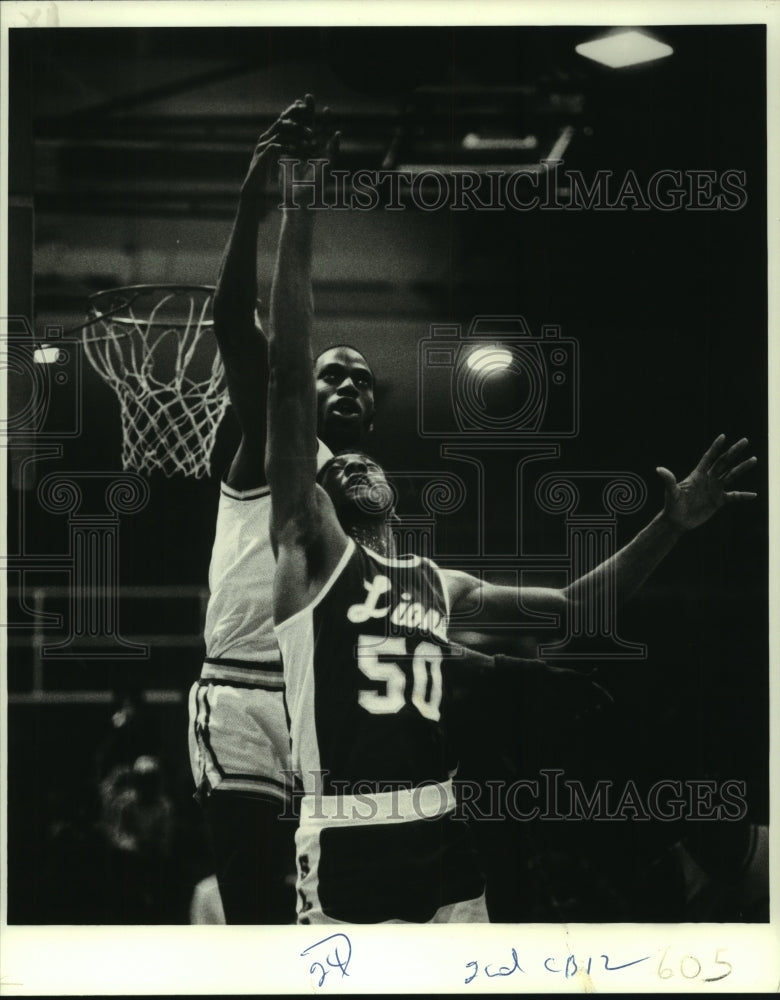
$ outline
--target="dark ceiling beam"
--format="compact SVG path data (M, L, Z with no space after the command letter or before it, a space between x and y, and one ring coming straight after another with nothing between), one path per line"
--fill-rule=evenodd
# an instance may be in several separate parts
M233 78L257 69L257 62L254 60L221 67L189 76L101 102L85 109L81 109L61 118L64 123L72 124L77 122L90 121L134 109L161 99L177 96L213 83Z

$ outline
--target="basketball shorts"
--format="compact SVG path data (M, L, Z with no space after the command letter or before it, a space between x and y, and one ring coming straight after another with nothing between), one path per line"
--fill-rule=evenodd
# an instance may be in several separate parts
M238 685L226 680L203 677L192 686L189 697L189 744L190 762L198 796L202 798L215 791L261 796L287 802L292 796L289 730L282 688L274 689L249 685Z
M486 922L488 918L484 895L484 879L467 824L455 817L452 781L440 784L369 795L317 796L308 794L301 799L300 822L296 834L297 898L298 924Z

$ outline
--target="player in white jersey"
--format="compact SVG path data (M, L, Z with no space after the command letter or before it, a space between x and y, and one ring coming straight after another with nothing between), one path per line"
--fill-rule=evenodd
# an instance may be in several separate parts
M274 567L268 528L270 500L264 473L268 345L256 314L257 289L256 256L265 177L292 139L310 154L317 146L302 119L310 116L311 104L296 102L261 136L250 165L225 253L214 299L214 330L226 372L230 398L242 431L241 442L221 488L209 579L210 592L205 627L206 654L200 677L190 692L189 744L193 776L204 808L215 858L218 881L228 923L285 923L294 920L294 894L288 878L293 870L294 823L278 819L290 806L290 749L279 652L273 633L271 595ZM333 449L361 443L371 428L374 410L373 377L365 358L351 347L341 346L327 349L315 361L320 435ZM298 295L311 297L311 275L310 270L289 276ZM320 462L331 456L327 445L320 442Z
M361 453L340 453L317 472L317 396L310 351L312 304L289 277L310 270L314 212L302 206L283 212L278 258L289 266L276 269L270 308L268 474L272 500L271 537L277 556L273 601L276 632L282 651L291 720L292 748L304 788L297 841L299 923L471 920L485 919L478 866L463 829L456 824L442 678L451 652L446 633L447 611L470 614L474 623L519 618L519 609L554 615L563 623L571 613L586 614L610 587L621 602L633 594L683 533L706 521L722 504L756 496L730 489L736 477L755 463L755 458L743 459L744 439L727 449L723 436L718 437L689 476L678 483L667 469L658 469L665 486L665 507L623 549L563 589L496 586L461 572L439 572L427 560L398 560L394 550L392 492L380 467Z

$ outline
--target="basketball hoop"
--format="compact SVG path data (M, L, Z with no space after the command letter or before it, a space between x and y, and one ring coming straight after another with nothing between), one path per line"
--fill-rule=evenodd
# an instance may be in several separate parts
M122 469L148 473L158 468L168 477L177 472L198 478L209 472L209 464L218 428L228 404L224 371L213 333L211 305L214 288L207 286L162 285L138 285L97 292L90 297L83 339L85 354L93 367L119 398L123 438L122 449Z

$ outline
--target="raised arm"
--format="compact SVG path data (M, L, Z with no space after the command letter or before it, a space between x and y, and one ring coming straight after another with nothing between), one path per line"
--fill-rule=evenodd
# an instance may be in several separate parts
M301 204L283 209L278 249L270 300L268 419L266 470L272 498L271 538L278 555L275 596L275 619L280 622L304 604L327 576L346 546L346 537L339 527L328 496L316 485L317 425L316 399L311 342L313 303L311 281L313 236L316 211L308 208L301 198ZM306 130L297 141L288 143L284 150L298 160L317 152L317 143L311 134L314 127L314 101L310 96L295 106L299 120ZM304 180L310 168L301 162L299 178ZM332 154L333 146L329 142L327 152Z
M316 476L316 398L311 347L311 332L313 316L313 298L311 284L312 250L315 213L302 205L296 208L283 208L277 258L274 272L270 304L268 442L266 465L272 492L275 527L283 525L311 504Z
M238 489L248 489L265 483L264 465L266 437L268 364L266 339L256 312L258 295L257 260L259 225L263 210L263 197L267 180L275 171L278 157L284 146L302 128L296 119L303 107L296 104L285 110L267 131L260 136L242 187L234 220L223 256L214 299L214 330L225 369L229 395L242 432L242 438L228 475L229 484Z
M723 504L756 498L755 492L736 491L729 489L738 476L755 465L756 457L742 458L749 442L743 438L726 450L724 435L719 435L691 473L678 484L673 473L661 466L656 470L664 482L665 492L664 509L621 550L587 574L570 584L564 592L569 602L581 603L601 594L612 575L618 604L622 604L633 595L672 548L682 535L709 520Z
M626 546L589 572L562 589L544 588L517 588L484 583L465 573L444 571L453 612L466 614L475 623L510 623L518 617L518 606L534 612L559 614L562 624L575 605L602 602L606 587L612 586L618 606L631 597L673 547L681 535L705 522L724 504L755 498L756 493L731 490L736 478L756 464L756 457L743 458L748 442L743 438L726 450L724 435L720 435L705 453L690 475L678 483L671 471L661 466L657 470L665 486L664 508Z

